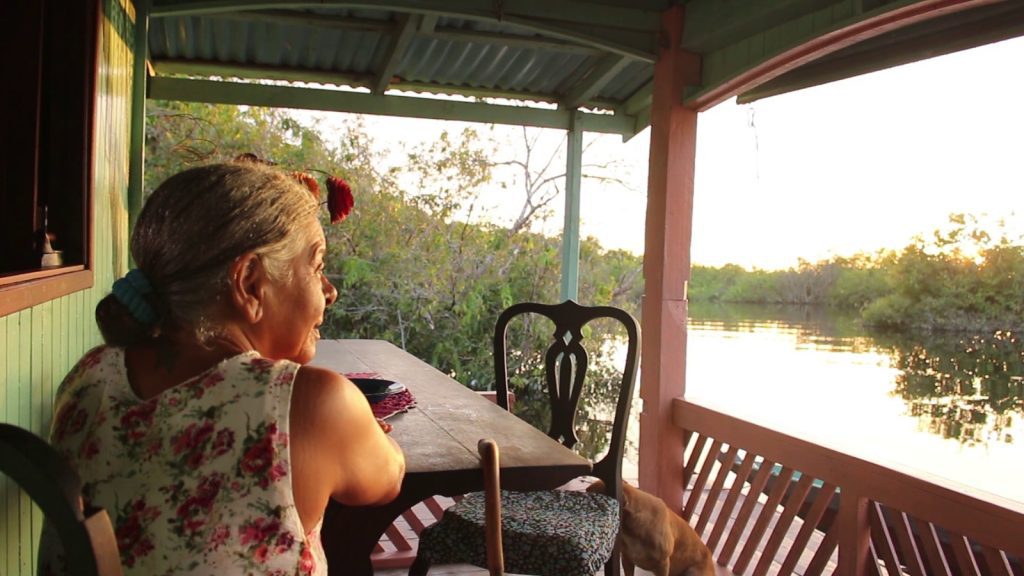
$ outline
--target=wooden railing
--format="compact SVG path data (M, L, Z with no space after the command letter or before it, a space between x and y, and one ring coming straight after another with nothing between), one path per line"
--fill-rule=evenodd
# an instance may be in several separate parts
M678 398L673 403L673 422L683 431L685 446L683 516L692 524L711 549L718 564L737 574L838 574L844 576L883 575L973 575L1024 576L1024 505L935 477L883 466L768 429Z

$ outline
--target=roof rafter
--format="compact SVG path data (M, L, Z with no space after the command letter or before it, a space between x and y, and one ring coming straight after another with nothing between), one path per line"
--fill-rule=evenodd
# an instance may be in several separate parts
M340 73L328 71L275 66L242 65L217 61L206 61L159 59L152 61L154 75L162 76L180 75L297 82L369 89L375 76L368 74ZM389 85L388 90L445 95L459 95L470 97L556 104L561 102L559 95L487 88L456 87L397 79ZM598 99L593 99L586 104L609 111L615 108L614 103ZM635 111L626 113L632 115Z
M596 95L614 76L620 72L625 65L631 60L618 54L611 54L604 57L592 67L584 78L569 90L563 100L564 106L568 108L576 108Z
M398 16L398 20L394 25L386 51L385 59L373 83L372 90L374 94L383 94L391 82L393 76L408 48L422 19L422 16L403 13Z
M445 100L397 95L376 95L358 92L263 84L177 78L158 76L150 79L149 98L222 104L276 107L459 121L530 126L546 128L569 129L572 114L579 114L577 123L586 131L632 136L635 123L633 117L558 109L545 109L533 107Z

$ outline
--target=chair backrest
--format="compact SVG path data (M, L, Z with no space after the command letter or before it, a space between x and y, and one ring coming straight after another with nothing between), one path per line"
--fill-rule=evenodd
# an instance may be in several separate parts
M522 314L537 314L550 319L555 325L552 342L545 352L545 378L551 412L551 424L548 435L572 449L579 441L575 431L575 420L588 368L588 354L583 345L583 329L589 322L601 318L616 320L624 327L627 338L627 352L620 379L611 436L607 454L594 464L593 475L603 480L610 496L621 498L621 473L627 426L636 379L641 336L638 323L633 316L621 309L608 306L583 306L570 299L560 304L518 303L504 310L496 322L494 339L495 377L498 404L508 410L508 387L506 334L510 322Z
M480 455L484 478L486 542L487 550L487 567L491 576L500 576L504 574L504 565L502 537L502 512L501 507L499 450L497 445L492 439L481 439L478 443L478 450Z
M115 533L108 515L103 509L88 511L83 510L81 495L81 482L76 472L46 441L32 433L13 425L0 423L0 470L22 488L38 506L59 538L69 572L76 575L107 576L122 574Z

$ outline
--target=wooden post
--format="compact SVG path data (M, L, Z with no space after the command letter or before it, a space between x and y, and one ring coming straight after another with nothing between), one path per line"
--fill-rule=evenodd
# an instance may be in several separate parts
M565 209L562 239L561 301L578 298L578 286L580 251L580 218L582 142L583 130L580 120L581 113L577 110L571 112L569 129L567 131L567 161L565 181Z
M643 341L641 371L641 395L639 480L642 488L661 497L675 510L682 510L683 434L672 424L671 401L685 392L686 319L687 315L686 286L690 273L691 227L697 121L697 112L682 105L684 86L699 83L700 63L696 55L683 52L680 48L683 25L682 6L675 6L664 13L658 60L656 64L652 99L649 174L644 263L645 292L642 310Z
M837 519L838 525L834 529L839 529L838 550L838 568L837 573L853 576L864 576L868 573L870 528L868 517L868 500L860 496L850 486L843 486L840 496L840 503L839 514Z

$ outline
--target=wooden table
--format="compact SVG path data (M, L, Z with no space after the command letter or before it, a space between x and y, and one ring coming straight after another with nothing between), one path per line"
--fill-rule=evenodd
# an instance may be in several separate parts
M312 364L344 372L373 372L406 385L416 399L417 407L388 419L394 428L391 434L403 449L407 468L400 494L394 502L382 507L347 507L331 501L325 513L322 535L329 566L334 574L373 574L370 555L380 537L398 515L432 495L450 496L481 490L483 481L477 450L478 439L493 438L501 449L501 487L514 490L552 489L590 471L592 464L549 437L438 370L388 342L377 340L323 340Z

